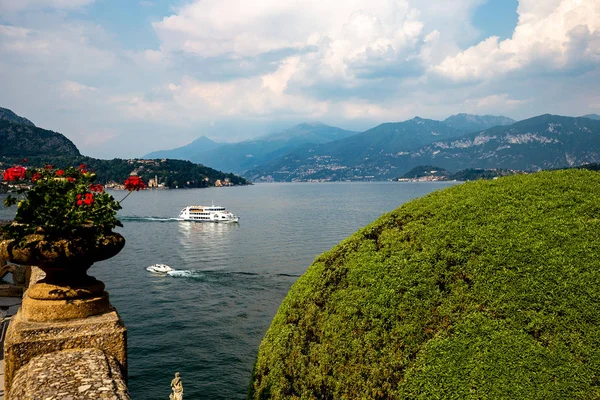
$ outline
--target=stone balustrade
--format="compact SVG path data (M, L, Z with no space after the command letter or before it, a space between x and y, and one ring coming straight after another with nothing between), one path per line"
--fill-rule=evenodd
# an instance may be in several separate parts
M87 297L48 299L48 307L39 302L29 302L35 305L37 309L27 310L28 302L24 301L20 309L12 319L7 330L4 345L4 387L6 400L36 399L45 400L85 400L108 399L121 400L130 399L127 390L127 342L126 327L117 312L108 302L108 295L105 291L106 307L97 308L95 304L90 305L94 298ZM28 300L28 294L45 275L37 268L33 266L29 287L24 295L24 300ZM69 310L69 315L61 316L57 310ZM0 267L6 267L4 260L0 260ZM56 307L57 302L65 302Z
M119 363L116 359L97 349L89 348L72 349L49 353L31 358L27 364L19 369L12 383L10 398L15 399L73 400L86 399L96 399L129 400L126 383L122 375Z

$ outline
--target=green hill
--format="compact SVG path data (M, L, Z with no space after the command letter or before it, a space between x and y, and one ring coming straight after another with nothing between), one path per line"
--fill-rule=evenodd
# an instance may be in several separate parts
M412 201L372 223L321 256L291 288L263 340L255 365L249 398L260 399L600 399L600 256L600 173L576 169L507 177L497 180L466 183Z
M158 177L160 183L164 183L168 187L200 187L213 186L217 180L223 180L228 179L233 185L244 185L250 183L243 178L202 165L186 161L168 159L164 160L115 159L111 160L105 160L82 156L76 146L62 134L36 127L28 120L15 114L9 110L0 108L0 173L4 168L14 165L23 163L23 158L27 159L24 165L41 167L48 164L61 168L69 166L77 166L83 163L97 173L99 183L105 183L111 181L122 182L128 177L130 173L135 172L147 182L151 178ZM6 191L6 187L0 184L0 190Z
M227 179L234 185L246 185L250 183L245 179L230 173L225 173L203 165L181 160L165 159L148 160L136 159L118 159L106 160L83 156L72 157L56 156L31 156L27 158L26 166L32 166L41 167L46 164L61 168L86 164L88 168L97 174L97 181L103 184L111 181L116 182L123 182L133 171L147 183L149 179L157 177L159 182L170 188L193 188L214 186L217 180L223 181ZM21 157L8 158L4 157L0 163L0 172L5 167L20 164Z
M31 125L12 122L0 119L0 142L2 145L0 148L0 157L27 157L45 155L75 157L80 156L79 150L72 142L63 135L59 133L39 128Z
M25 118L18 115L11 110L4 108L0 107L0 120L4 120L10 122L20 124L27 125L35 127L35 125L29 120Z
M442 177L447 177L449 174L447 170L435 166L429 165L425 165L421 166L418 166L412 169L401 177L405 179L415 179L425 177L435 176Z

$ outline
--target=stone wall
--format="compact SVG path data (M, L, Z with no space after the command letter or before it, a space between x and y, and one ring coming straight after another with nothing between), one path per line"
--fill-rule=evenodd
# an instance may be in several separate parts
M117 360L98 349L84 348L83 349L65 350L46 354L32 358L24 367L20 368L13 381L10 393L10 399L43 399L47 400L104 399L125 400L130 398L127 392L127 387Z
M81 400L86 399L130 399L127 390L127 347L126 328L115 309L111 306L104 312L84 318L54 319L47 321L32 321L27 319L23 310L24 304L13 318L8 328L4 345L4 353L5 395L7 400L32 399L56 400L61 399ZM31 286L44 276L35 266L32 273ZM71 300L75 302L82 302L83 307L85 300Z

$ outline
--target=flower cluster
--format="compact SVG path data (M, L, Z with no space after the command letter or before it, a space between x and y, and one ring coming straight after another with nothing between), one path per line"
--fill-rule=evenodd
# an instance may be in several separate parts
M88 232L91 228L98 234L107 233L117 226L122 226L116 215L121 206L104 188L101 184L95 183L96 174L88 170L85 164L78 167L70 167L63 169L57 169L48 165L43 168L25 168L19 165L8 169L3 174L4 180L12 183L18 187L17 192L21 195L19 199L9 194L4 202L7 207L17 204L15 223L2 227L9 238L19 238L31 233L40 232L50 235L62 236L76 234L84 227ZM145 188L143 181L138 176L130 176L125 182L125 186L130 192Z
M91 193L86 193L84 198L83 196L82 198L82 194L78 194L77 197L77 205L80 206L84 205L89 206L93 204L94 200L94 195Z
M138 191L138 190L146 188L146 185L139 176L131 176L125 180L124 185L125 189L129 190L130 191Z
M3 175L3 179L6 181L16 181L24 179L26 174L26 170L24 167L20 166L16 166L6 170Z

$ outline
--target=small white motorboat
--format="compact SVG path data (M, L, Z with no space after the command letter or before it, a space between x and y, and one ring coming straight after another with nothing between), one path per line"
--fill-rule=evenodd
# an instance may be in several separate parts
M167 265L158 263L153 265L146 268L147 271L158 274L167 274L172 271L174 270Z

